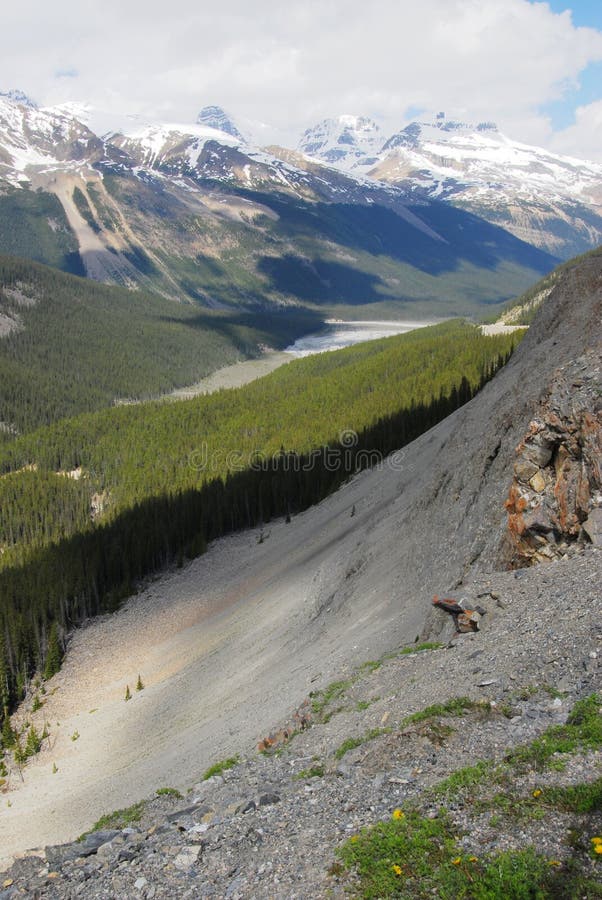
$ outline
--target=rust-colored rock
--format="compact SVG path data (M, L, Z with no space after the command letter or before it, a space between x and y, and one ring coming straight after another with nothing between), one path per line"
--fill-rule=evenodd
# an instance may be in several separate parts
M566 552L567 545L587 539L588 530L581 527L599 504L602 485L602 410L599 398L600 388L599 360L592 355L581 358L557 372L550 393L541 405L538 416L530 422L524 437L516 447L517 459L513 468L513 479L505 506L508 513L508 533L513 549L512 564L517 565L554 559ZM572 369L579 371L578 378Z

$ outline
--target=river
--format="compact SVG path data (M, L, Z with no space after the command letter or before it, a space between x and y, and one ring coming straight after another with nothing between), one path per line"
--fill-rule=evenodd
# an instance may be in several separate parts
M332 351L367 341L408 332L435 323L432 321L350 321L328 320L320 331L304 335L282 351L268 351L257 359L246 360L220 369L193 385L173 391L168 396L174 399L186 399L202 394L212 393L220 389L240 387L271 372L294 359L319 353Z

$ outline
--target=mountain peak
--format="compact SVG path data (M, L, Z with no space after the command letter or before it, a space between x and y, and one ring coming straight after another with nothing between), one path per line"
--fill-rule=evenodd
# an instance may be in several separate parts
M368 157L375 157L382 141L378 125L370 117L345 114L337 117L325 119L305 131L297 147L304 154L322 159L331 164L351 166L359 160Z
M417 147L421 140L428 139L445 141L457 135L466 135L478 133L489 133L498 134L498 127L493 121L483 121L477 124L473 124L445 118L445 113L439 112L433 121L414 121L389 138L383 146L382 151L388 151L400 147L413 148Z
M3 97L15 103L27 106L34 109L38 108L37 104L27 95L22 91L18 89L11 89L7 91L0 91L0 97Z
M213 128L223 132L245 143L245 138L236 126L232 119L223 108L217 105L210 105L202 108L197 117L197 124Z

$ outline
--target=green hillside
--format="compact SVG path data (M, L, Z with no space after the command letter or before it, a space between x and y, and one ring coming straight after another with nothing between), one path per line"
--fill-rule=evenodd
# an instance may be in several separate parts
M293 514L325 497L353 473L410 441L468 400L505 360L513 348L513 336L483 337L477 328L458 321L297 361L247 386L178 403L154 403L119 407L60 421L0 447L0 613L0 635L4 635L4 668L9 672L10 700L18 695L25 678L46 662L46 638L54 622L63 634L87 616L115 608L142 577L169 564L200 554L208 541L233 530L263 523L278 515Z
M5 441L10 431L24 432L67 416L111 405L117 399L148 398L194 382L220 367L257 354L260 343L281 348L301 334L315 328L322 318L300 311L284 315L204 310L194 304L173 302L155 294L102 285L12 257L0 256L0 423L5 423L0 435Z

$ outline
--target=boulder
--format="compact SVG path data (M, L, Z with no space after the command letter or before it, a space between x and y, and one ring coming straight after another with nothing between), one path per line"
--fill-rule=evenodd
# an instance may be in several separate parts
M595 547L602 548L602 508L595 508L590 513L587 519L584 521L582 526L583 530L591 542Z

